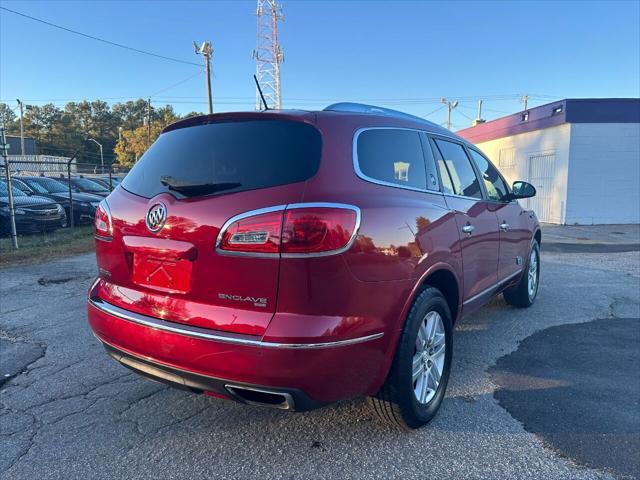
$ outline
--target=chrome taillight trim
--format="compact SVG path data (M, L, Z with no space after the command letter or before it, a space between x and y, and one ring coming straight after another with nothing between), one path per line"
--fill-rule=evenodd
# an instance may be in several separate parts
M223 250L220 247L224 234L229 227L234 223L245 218L257 215L276 212L285 210L288 205L279 205L277 206L267 207L253 210L241 213L230 218L224 223L220 230L216 240L215 247L216 253L221 255L236 256L246 256L260 258L279 258L280 254L278 253L263 253L239 252Z
M320 202L307 202L305 203L288 204L285 210L289 210L301 208L336 208L350 210L354 211L356 215L356 222L350 239L344 247L329 251L312 253L282 253L281 258L299 258L322 257L340 254L350 249L356 240L361 224L361 212L359 208L353 205L340 203Z
M215 245L216 253L223 255L252 257L261 258L305 258L322 257L340 254L350 249L355 242L361 225L361 211L359 207L349 204L326 202L308 202L304 203L296 203L263 208L249 211L233 216L224 223L218 234ZM235 222L252 216L280 211L298 209L300 208L335 208L351 210L356 213L356 223L351 237L345 246L339 249L324 252L296 253L264 253L238 252L223 250L219 248L224 234L229 227Z
M270 342L242 336L227 335L216 333L204 328L180 324L136 313L113 305L99 298L89 298L87 303L100 311L126 321L154 329L191 337L201 339L247 346L283 349L309 349L341 347L374 340L382 337L384 332L343 340L315 343L292 343Z
M112 241L113 235L113 220L109 206L106 197L99 202L98 208L103 208L107 216L109 224L109 236L104 236L96 234L95 232L94 237L98 240L109 242ZM94 225L94 231L95 229L95 224ZM96 211L97 213L97 208ZM95 222L95 218L94 221Z

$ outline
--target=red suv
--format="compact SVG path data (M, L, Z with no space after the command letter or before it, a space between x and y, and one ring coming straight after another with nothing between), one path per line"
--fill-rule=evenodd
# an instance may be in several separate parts
M217 114L190 118L169 126L113 192L100 205L94 220L99 277L89 290L88 313L91 328L113 358L141 374L189 390L251 404L302 411L354 396L367 395L380 416L405 428L418 428L433 418L444 396L451 365L453 324L501 292L509 303L522 308L533 304L538 290L540 230L535 214L520 207L516 200L536 194L533 186L517 181L511 189L488 159L471 144L435 124L400 112L356 104L335 104L322 111L274 111Z

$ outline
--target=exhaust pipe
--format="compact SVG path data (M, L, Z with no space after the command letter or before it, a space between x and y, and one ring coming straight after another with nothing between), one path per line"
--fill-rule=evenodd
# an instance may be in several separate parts
M251 387L230 384L226 384L225 388L234 399L246 404L286 410L294 410L294 402L293 398L289 393L273 391Z

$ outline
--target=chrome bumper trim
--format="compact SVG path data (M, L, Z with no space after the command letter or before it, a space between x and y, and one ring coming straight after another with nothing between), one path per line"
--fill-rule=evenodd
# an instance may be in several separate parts
M385 334L381 332L366 336L343 340L318 343L285 343L269 342L243 336L236 336L214 333L210 330L198 327L177 324L177 323L143 315L120 308L101 299L89 298L88 304L103 312L127 321L159 330L196 338L240 345L257 347L287 349L309 349L341 347L369 341L380 338Z

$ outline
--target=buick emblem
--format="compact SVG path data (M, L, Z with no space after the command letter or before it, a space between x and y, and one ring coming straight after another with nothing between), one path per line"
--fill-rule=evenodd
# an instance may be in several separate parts
M149 209L146 215L145 222L147 227L149 231L153 232L157 232L162 229L166 221L167 213L166 206L162 203L156 203Z

